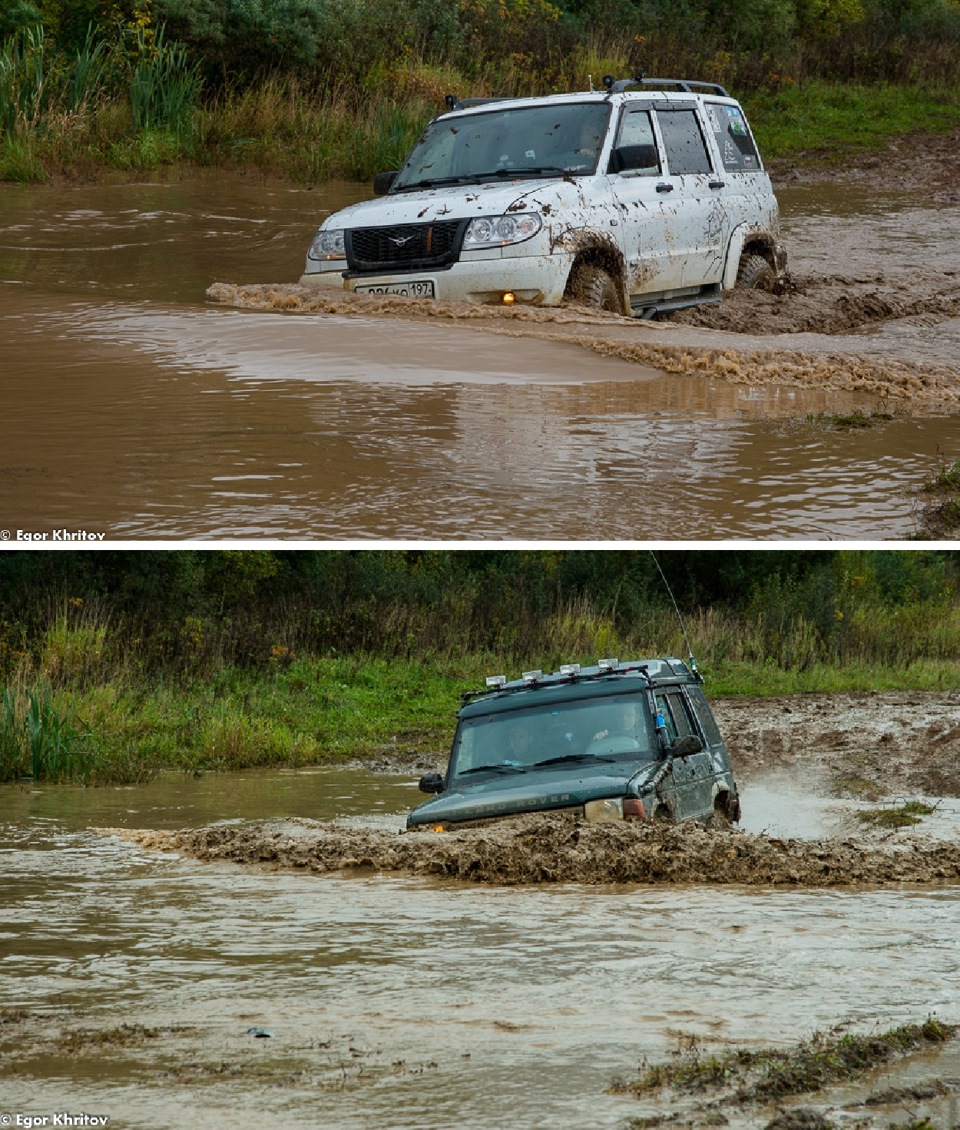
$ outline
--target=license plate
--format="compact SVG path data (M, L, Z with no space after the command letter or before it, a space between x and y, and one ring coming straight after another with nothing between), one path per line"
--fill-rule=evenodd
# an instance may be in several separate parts
M380 294L393 294L411 297L434 297L434 284L432 280L426 281L410 281L401 283L383 284L358 284L355 288L357 293Z

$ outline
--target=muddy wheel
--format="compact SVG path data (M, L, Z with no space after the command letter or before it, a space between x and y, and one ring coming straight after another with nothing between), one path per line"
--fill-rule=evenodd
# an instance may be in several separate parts
M736 284L738 288L747 289L755 289L772 292L776 289L777 281L776 273L769 263L761 254L751 253L742 257L739 266Z
M568 288L569 298L578 303L596 309L622 314L622 305L617 286L608 272L599 267L591 266L582 266L575 269Z

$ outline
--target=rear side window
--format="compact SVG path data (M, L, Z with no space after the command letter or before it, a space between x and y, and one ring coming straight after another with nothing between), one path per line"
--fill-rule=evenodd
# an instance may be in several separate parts
M742 111L739 107L707 102L705 107L709 124L715 135L724 168L728 172L745 171L757 171L760 167L759 157Z
M670 175L682 175L708 173L712 171L707 149L694 109L666 110L658 107L657 115L666 153L667 164Z
M689 687L688 693L710 746L723 745L723 740L716 722L702 690L698 687Z

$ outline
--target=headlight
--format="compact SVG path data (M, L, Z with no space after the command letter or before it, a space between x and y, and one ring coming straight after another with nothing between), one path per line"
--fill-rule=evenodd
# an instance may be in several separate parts
M484 217L475 219L469 224L464 237L463 250L469 250L501 246L525 241L539 232L542 226L540 216L535 213L518 213L494 217Z
M322 230L318 232L308 251L308 258L315 260L345 259L344 230L340 229L333 230Z
M621 821L624 817L624 808L622 798L605 798L586 802L584 806L584 815L587 822L600 822Z

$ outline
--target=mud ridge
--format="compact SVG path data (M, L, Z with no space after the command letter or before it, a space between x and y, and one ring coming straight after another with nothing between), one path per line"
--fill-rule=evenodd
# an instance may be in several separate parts
M572 882L594 884L730 884L822 887L927 883L960 880L960 843L903 839L893 846L838 840L782 839L696 825L589 824L566 814L539 814L458 831L394 833L300 820L272 823L221 824L179 831L107 830L150 850L181 853L203 861L224 861L314 872L384 872L506 885Z
M219 282L208 287L207 300L241 309L347 317L392 317L446 321L508 336L532 337L581 346L598 354L657 369L670 374L708 378L734 385L795 387L863 394L873 403L909 407L912 414L956 409L960 402L960 386L954 369L918 364L906 358L871 359L857 352L799 350L791 346L788 335L811 331L828 335L906 312L937 311L938 318L960 308L960 296L917 299L910 305L882 296L837 295L832 287L798 305L799 300L752 291L732 295L716 306L699 308L685 316L690 329L722 330L730 336L720 344L676 339L684 329L682 316L672 323L649 323L574 306L501 308L389 296L356 295L297 284L237 285ZM747 335L768 334L762 346Z

